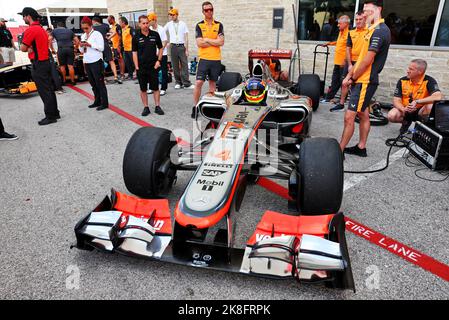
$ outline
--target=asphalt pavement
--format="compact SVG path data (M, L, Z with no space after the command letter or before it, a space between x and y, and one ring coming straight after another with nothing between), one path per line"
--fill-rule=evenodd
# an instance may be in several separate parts
M66 93L58 96L62 119L56 124L40 128L37 123L43 116L43 105L38 95L21 98L0 98L0 114L7 131L20 137L18 141L0 142L0 210L2 222L0 226L0 299L273 299L446 299L449 295L449 282L351 233L347 233L348 242L357 292L332 290L317 285L300 285L293 281L275 281L141 260L115 255L69 249L76 239L73 230L76 223L96 206L113 187L127 193L122 176L122 160L127 141L140 126L110 110L98 111L86 108L92 102L80 93L66 87ZM434 258L447 265L449 261L449 180L439 183L422 180L414 175L417 169L406 166L405 160L400 157L386 170L352 184L345 192L342 210L347 216L375 230ZM182 138L194 129L190 115L192 104L192 90L175 90L172 83L161 103L166 115L160 116L153 113L147 118L140 117L142 109L137 86L132 80L120 85L108 85L110 103L126 112L152 124L179 132L183 128ZM237 220L236 245L243 246L266 210L287 212L287 200L255 184L248 189ZM364 170L386 159L387 150L385 139L398 136L399 125L390 125L372 128L368 145L368 159L346 155L345 170ZM312 135L339 138L342 130L344 113L329 113L329 105L323 104L313 116ZM180 171L177 182L169 198L172 210L192 174ZM442 178L431 171L421 171L420 175L435 179ZM89 84L78 84L79 89L92 93ZM354 182L353 175L347 174L344 180ZM154 104L150 95L150 105L154 111ZM73 280L79 271L79 282ZM357 133L351 144L356 143Z

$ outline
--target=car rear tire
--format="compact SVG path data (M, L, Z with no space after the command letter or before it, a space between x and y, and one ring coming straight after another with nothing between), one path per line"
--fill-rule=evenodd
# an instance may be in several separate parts
M150 127L143 127L136 131L129 141L124 155L123 166L123 174L125 185L130 192L142 198L157 198L170 189L176 176L176 170L173 166L170 160L170 153L172 148L176 143L171 131L162 128Z
M220 77L217 83L217 91L222 92L230 90L236 87L242 83L242 77L240 73L232 72L224 72Z
M301 95L309 97L312 101L312 108L314 112L318 109L320 100L320 79L318 75L312 74L303 74L298 77L297 92Z
M343 194L344 173L343 164L343 155L338 143L335 139L327 138L311 138L303 141L301 145L300 151L298 168L299 178L297 205L299 211L301 215L325 215L338 213L342 202Z

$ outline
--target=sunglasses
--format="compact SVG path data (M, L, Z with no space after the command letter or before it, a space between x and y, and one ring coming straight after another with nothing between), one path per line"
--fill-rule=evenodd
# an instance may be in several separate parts
M203 13L204 12L208 13L206 12L212 12L215 10L212 8L208 9L203 9Z

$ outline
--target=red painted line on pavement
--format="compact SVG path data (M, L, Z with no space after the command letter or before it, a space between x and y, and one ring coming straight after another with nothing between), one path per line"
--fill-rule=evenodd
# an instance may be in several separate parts
M363 225L347 217L345 217L346 229L354 234L367 240L372 243L421 268L449 282L449 266L439 261L397 241ZM289 198L288 189L266 178L261 177L258 182L260 186L288 200ZM143 127L153 127L153 125L134 116L117 107L110 104L109 109L123 117ZM82 89L72 86L68 87L90 99L94 100L93 96ZM189 143L178 138L178 143L185 144Z
M145 127L152 127L154 126L149 123L144 121L134 116L115 106L111 104L109 104L109 109L114 112L127 119L135 123L140 126ZM90 99L90 100L94 100L94 96L79 88L75 86L69 85L68 86L69 88L77 92Z
M109 109L114 112L123 117L135 123L140 126L145 127L153 127L155 126L151 124L136 117L117 107L111 104L109 104ZM91 100L94 100L94 96L83 90L75 86L69 85L68 86L69 88L77 92ZM177 143L183 145L188 145L190 144L186 141L182 140L181 138L177 138Z
M346 225L346 229L354 234L367 240L372 243L421 268L449 282L449 266L408 246L401 243L345 216ZM289 199L288 193L288 189L266 178L260 178L258 184L269 191L274 193L286 199Z

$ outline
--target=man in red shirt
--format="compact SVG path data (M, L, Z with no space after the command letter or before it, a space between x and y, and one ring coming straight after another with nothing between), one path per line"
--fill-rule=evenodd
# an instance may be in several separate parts
M41 125L46 125L57 122L60 117L56 97L51 79L51 64L49 59L48 36L46 32L39 23L39 15L35 9L29 7L25 7L21 14L23 17L24 21L29 27L24 33L21 47L21 51L27 52L30 60L33 66L32 71L32 77L37 86L38 92L44 104L45 118L38 122Z

